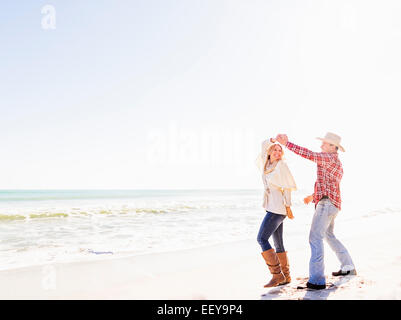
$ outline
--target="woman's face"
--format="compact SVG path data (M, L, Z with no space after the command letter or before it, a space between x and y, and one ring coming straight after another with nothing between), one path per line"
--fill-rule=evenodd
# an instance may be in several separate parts
M282 150L281 146L277 145L276 145L271 149L270 154L270 158L272 163L273 162L281 159L282 155Z

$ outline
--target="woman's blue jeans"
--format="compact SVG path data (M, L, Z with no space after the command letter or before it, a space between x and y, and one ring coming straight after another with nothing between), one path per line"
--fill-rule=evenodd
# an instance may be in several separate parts
M285 215L277 214L266 211L266 215L260 227L259 234L258 232L257 240L261 247L263 251L268 250L272 248L268 240L273 235L274 245L277 252L285 252L283 241L283 221L286 217Z

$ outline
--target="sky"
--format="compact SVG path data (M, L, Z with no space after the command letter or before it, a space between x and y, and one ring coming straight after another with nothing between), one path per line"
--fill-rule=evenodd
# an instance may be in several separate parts
M397 1L336 1L202 0L56 1L2 1L0 5L0 112L0 126L2 153L0 161L0 189L135 189L262 188L261 179L254 163L263 140L279 133L287 133L290 141L318 152L321 138L329 131L340 135L346 152L340 155L344 166L343 188L350 197L356 193L396 197L400 172L399 130L401 67L401 4ZM312 191L316 176L314 164L287 151L285 156L299 187Z

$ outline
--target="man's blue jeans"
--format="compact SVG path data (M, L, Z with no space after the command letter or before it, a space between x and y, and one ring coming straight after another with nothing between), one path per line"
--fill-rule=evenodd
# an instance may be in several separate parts
M309 241L311 249L311 256L309 266L309 282L313 284L323 285L326 284L324 270L324 248L323 239L325 239L333 251L336 253L337 257L341 263L341 270L348 271L355 268L352 260L348 252L341 242L336 238L333 232L335 219L339 211L331 202L329 199L322 199L317 205L313 219L309 236Z

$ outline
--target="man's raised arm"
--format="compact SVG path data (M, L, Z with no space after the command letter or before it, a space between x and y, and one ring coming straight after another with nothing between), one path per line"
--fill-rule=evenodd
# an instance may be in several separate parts
M287 135L283 134L278 134L276 138L276 140L290 150L299 155L316 163L322 163L331 161L332 157L329 153L319 152L313 152L307 148L301 147L295 144L288 141L288 139Z

